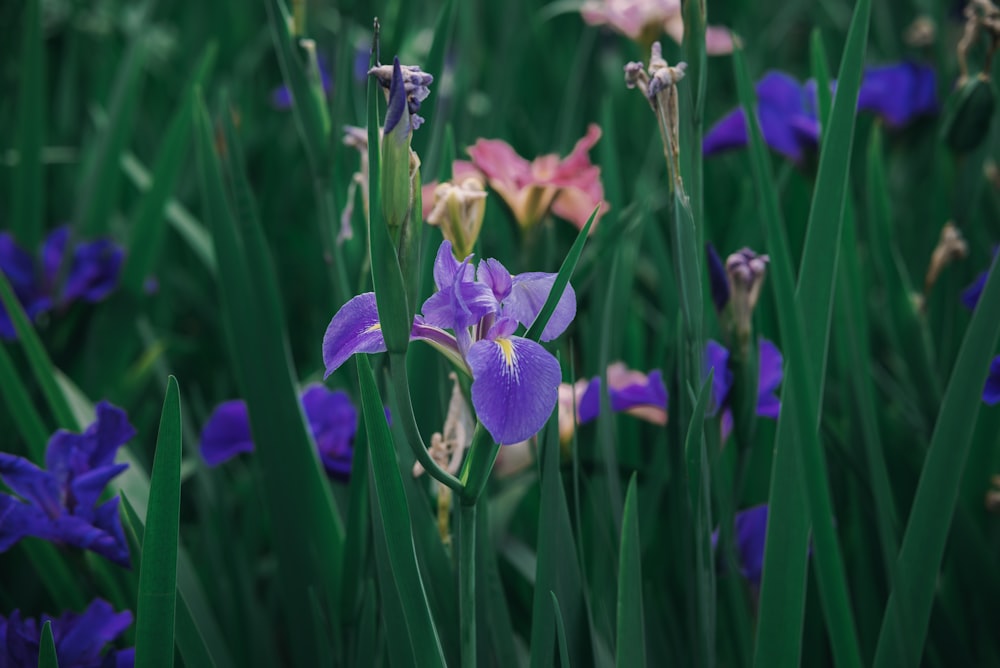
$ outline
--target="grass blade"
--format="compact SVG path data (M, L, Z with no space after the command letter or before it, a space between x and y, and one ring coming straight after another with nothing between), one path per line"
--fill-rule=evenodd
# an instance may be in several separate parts
M19 161L14 173L14 183L10 195L13 200L11 222L14 236L24 248L36 248L41 243L45 222L45 187L42 151L45 139L46 108L45 99L46 77L41 8L42 0L30 0L24 3L24 15L20 58L17 69L20 74L20 86L18 94L17 147Z
M367 356L358 354L357 359L363 411L371 461L373 529L376 535L376 545L385 545L382 572L390 577L380 579L380 590L391 590L390 595L398 602L401 618L393 621L402 625L398 628L389 628L387 619L387 631L392 643L406 639L410 646L412 661L421 666L445 666L444 657L428 604L426 594L417 564L407 503L391 434L384 416L383 406Z
M990 360L1000 335L1000 275L995 260L966 334L948 384L917 488L896 566L896 576L882 623L874 663L876 667L919 665L937 585L937 577L957 500L965 462L970 448Z
M554 592L549 591L553 608L553 614L555 622L556 638L559 651L560 666L570 666L569 651L567 641L565 628L558 600Z
M58 668L59 665L52 631L52 624L51 620L46 620L43 626L39 643L39 655L38 668Z
M204 51L186 87L182 100L164 136L152 173L151 186L145 193L138 206L132 222L132 235L122 274L122 283L135 294L142 294L144 283L153 271L164 233L165 209L177 182L187 154L197 88L201 86L211 69L217 52L217 46L212 42Z
M13 362L4 345L0 344L0 395L7 410L26 444L29 456L36 463L41 464L44 460L45 449L49 437L49 433L15 367Z
M161 666L173 666L174 651L177 568L180 505L181 423L180 397L176 379L170 376L161 416L151 477L139 581L136 621L136 665L142 668Z
M14 292L6 276L0 271L0 299L13 324L14 328L23 347L34 377L41 388L58 426L66 429L79 431L80 427L56 379L55 370L46 351Z
M292 369L282 311L271 260L256 214L242 165L240 144L227 116L224 123L234 194L239 218L235 220L225 195L226 189L215 150L211 123L202 102L196 105L196 136L206 218L212 229L219 266L219 278L224 317L242 392L248 404L256 455L261 461L263 495L271 515L272 540L278 559L285 615L293 656L297 665L315 665L313 629L308 596L309 587L319 587L323 600L333 607L341 599L338 592L343 530L302 413Z
M616 666L620 668L640 668L646 665L644 616L642 594L641 545L639 535L636 477L633 473L627 488L621 537L618 582Z

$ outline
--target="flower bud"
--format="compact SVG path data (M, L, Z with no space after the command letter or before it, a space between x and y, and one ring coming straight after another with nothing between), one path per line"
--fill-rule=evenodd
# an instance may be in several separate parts
M995 107L996 93L995 87L988 77L975 76L966 80L952 95L949 111L942 125L943 137L951 149L960 153L968 152L979 146L989 133Z
M744 248L729 256L726 261L726 272L729 278L730 292L730 303L732 308L735 332L741 344L748 341L751 328L751 318L757 302L770 258L766 255L759 255L749 248Z
M454 256L460 261L471 254L484 220L486 194L483 183L479 179L471 177L466 179L459 185L448 183L439 184L434 191L434 205L427 217L427 223L439 227L444 237L451 242Z

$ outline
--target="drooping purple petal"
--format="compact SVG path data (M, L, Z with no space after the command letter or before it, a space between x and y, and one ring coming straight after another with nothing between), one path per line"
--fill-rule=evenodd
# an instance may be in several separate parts
M741 574L752 584L756 586L760 585L763 563L768 513L768 506L764 504L735 513L735 541L740 563Z
M974 282L964 289L960 298L963 305L970 310L974 310L979 300L988 276L988 271L984 271L977 276Z
M652 370L644 383L635 383L620 387L611 386L609 390L610 408L615 412L626 412L644 408L650 408L666 411L668 404L668 395L660 370ZM590 381L579 402L579 423L583 424L597 418L600 411L601 378L597 377Z
M859 91L858 100L858 109L876 113L881 116L889 127L902 127L918 116L935 113L938 109L936 76L932 67L912 62L902 62L883 66L866 68Z
M706 378L710 370L714 369L712 392L712 398L713 414L725 405L732 385L733 379L732 373L728 366L730 354L726 348L714 340L707 340L705 354L705 370L704 374Z
M13 492L50 516L56 516L62 512L61 499L61 490L57 478L52 474L39 468L27 459L6 453L0 452L0 478Z
M730 289L728 277L725 267L714 246L711 242L706 242L706 253L709 279L712 297L716 310L720 312L724 309L730 298Z
M702 147L703 155L709 156L726 151L746 146L748 142L746 119L742 109L738 108L727 114L714 124L703 137Z
M501 311L504 316L511 317L529 328L538 316L553 288L557 275L552 273L528 272L513 277L511 293L503 303ZM540 337L542 341L550 341L561 335L576 316L576 301L575 292L568 282L559 300Z
M983 395L983 401L990 406L1000 403L1000 355L992 360L988 377L984 386Z
M358 413L349 397L342 391L330 391L324 386L315 383L307 388L301 398L304 410L325 469L329 475L342 478L350 475L353 452L353 444L357 429Z
M578 417L577 424L584 424L594 420L600 415L600 396L602 384L601 377L599 376L590 380L583 392L578 394L578 405L577 409Z
M40 511L18 501L12 497L5 494L0 494L0 552L4 552L30 533L29 527L39 519L37 515ZM35 510L35 517L30 513ZM4 635L0 633L0 640Z
M773 343L765 339L761 339L759 346L759 363L757 415L777 420L780 410L780 400L775 393L783 378L783 358L781 353Z
M511 444L521 442L536 434L549 418L556 404L561 377L559 364L554 357L539 344L528 339L513 337L480 340L471 347L466 358L474 378L471 390L472 400L477 416L498 444Z
M254 447L247 405L243 400L231 400L223 403L215 408L202 429L200 451L207 465L214 467L230 459L240 453L252 452Z
M323 358L326 369L325 376L327 377L343 364L348 358L357 353L373 353L384 352L386 348L378 316L375 292L369 292L356 296L343 305L331 321L326 331L323 342Z

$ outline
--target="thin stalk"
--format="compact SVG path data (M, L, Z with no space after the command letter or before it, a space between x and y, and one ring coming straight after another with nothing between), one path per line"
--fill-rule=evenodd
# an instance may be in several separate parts
M317 220L323 253L323 259L336 303L341 305L346 303L350 298L348 287L348 280L343 255L332 234L333 230L339 227L336 215L336 207L327 180L317 177L315 181L314 190L318 212Z
M476 574L475 569L476 551L476 504L474 499L471 503L463 502L459 504L459 575L461 658L462 668L475 668L477 663L476 628Z
M390 374L396 396L399 414L393 417L400 420L407 441L412 449L418 461L433 478L465 498L464 486L457 478L440 467L430 455L421 437L413 411L406 368L406 361L405 354L390 354Z

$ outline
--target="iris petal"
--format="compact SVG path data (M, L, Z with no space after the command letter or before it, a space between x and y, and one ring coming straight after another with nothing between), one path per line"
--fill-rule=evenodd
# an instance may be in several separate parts
M754 585L759 585L761 580L768 515L768 506L764 504L737 513L735 519L735 540L740 559L740 570L744 577Z
M528 272L513 277L511 295L503 302L502 311L503 315L514 318L529 329L541 311L553 288L557 275L552 273ZM556 306L540 337L542 341L550 341L563 333L575 316L576 312L576 301L575 292L568 282Z
M216 466L241 453L254 451L254 446L247 406L243 400L231 400L217 406L204 425L201 436L201 454L209 466Z
M386 347L378 318L378 314L375 293L369 292L356 296L343 305L331 321L326 331L323 342L323 358L326 369L325 377L327 377L343 364L348 358L357 353L376 353L385 351Z
M774 393L782 381L783 375L782 367L783 361L782 354L773 343L765 339L761 339L759 347L759 369L757 414L763 417L777 419L780 411L780 400Z
M466 358L474 378L471 389L472 401L478 417L497 443L510 444L526 440L537 433L549 418L558 399L558 387L561 377L559 365L555 358L538 343L519 337L477 341L470 349Z
M330 475L344 477L350 474L353 454L353 444L357 428L357 411L346 393L342 391L331 391L318 383L307 388L301 398L304 410L316 443L324 467Z
M1000 402L1000 356L996 356L991 362L989 374L984 387L983 394L983 401L989 405L995 405Z

